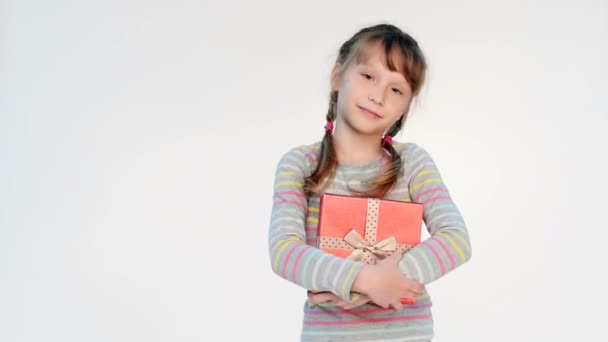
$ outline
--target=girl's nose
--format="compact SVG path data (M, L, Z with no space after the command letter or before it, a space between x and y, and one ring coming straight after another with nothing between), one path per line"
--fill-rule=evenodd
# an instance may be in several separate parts
M379 87L373 87L370 91L368 96L370 100L380 105L382 104L383 99L382 94L383 92L381 88Z

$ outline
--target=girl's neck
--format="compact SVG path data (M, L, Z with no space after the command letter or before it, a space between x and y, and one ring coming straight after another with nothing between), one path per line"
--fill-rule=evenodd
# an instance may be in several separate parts
M358 165L365 165L370 163L377 159L385 153L381 146L381 136L371 135L364 135L360 134L341 126L345 126L344 125L337 126L332 135L335 150L338 161L339 164Z

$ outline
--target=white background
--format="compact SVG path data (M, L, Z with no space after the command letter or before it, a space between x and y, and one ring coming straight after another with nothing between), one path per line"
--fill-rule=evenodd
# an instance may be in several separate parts
M606 203L606 154L608 54L608 3L604 1L263 1L45 1L0 1L0 341L220 341L249 340L296 341L299 337L305 291L271 272L266 240L271 208L274 170L280 156L292 147L321 139L327 105L329 73L340 44L363 26L389 21L418 40L429 62L429 79L398 141L413 141L430 151L470 231L473 249L472 261L428 286L434 301L436 341L599 341L608 336L605 331Z

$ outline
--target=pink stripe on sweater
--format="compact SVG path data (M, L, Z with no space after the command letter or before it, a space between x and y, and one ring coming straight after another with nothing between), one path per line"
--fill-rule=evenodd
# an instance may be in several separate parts
M430 319L433 315L428 314L426 315L421 315L405 316L384 318L370 319L362 319L347 321L340 321L336 322L332 321L304 321L304 325L313 326L321 326L319 325L328 326L337 326L348 325L363 324L378 323L389 322L402 321L419 320Z
M276 196L283 195L291 195L296 196L301 198L305 198L307 197L303 194L299 192L293 191L284 191L282 192L278 192L274 195Z
M440 197L436 197L430 198L424 201L423 204L426 205L433 202L440 200L450 200L450 197L446 196L438 196Z
M311 248L307 246L305 246L299 253L296 258L296 260L292 270L292 278L294 282L297 282L296 275L297 277L297 270L300 260L305 252Z
M436 250L435 250L428 242L423 244L430 249L438 261L441 271L441 275L443 275L446 273L445 268L445 266L441 258Z
M295 244L295 246L291 248L291 249L285 258L283 262L282 269L282 273L284 278L288 278L287 277L286 271L288 263L292 255L295 251L297 249L300 247L305 246L302 244Z
M438 188L434 188L427 190L426 190L418 194L418 197L424 196L424 195L435 192L444 190L444 188L442 187L436 187Z
M452 268L450 269L454 269L456 267L456 263L454 258L453 256L445 245L440 239L436 237L434 237L430 238L437 242L444 251L448 256L450 260L450 263Z
M311 152L307 152L305 155L306 158L313 163L316 163L317 161L316 156L314 152L310 151Z
M307 227L305 230L307 233L312 232L318 232L318 227Z
M275 202L276 207L277 206L282 205L295 205L300 207L304 209L307 209L305 205L299 202L294 201L282 200L280 201Z
M382 308L375 309L371 309L355 311L355 310L328 311L323 311L305 310L305 313L309 315L353 315L362 315L378 313L385 312L394 312L394 309L390 308L386 309ZM404 310L412 310L417 309L430 308L433 304L425 304L423 305L404 305Z
M310 245L316 245L317 241L317 238L315 237L313 238L307 238L306 243Z
M445 187L441 186L438 186L424 191L420 193L416 196L415 201L418 202L421 197L430 193L441 191L445 191L446 190Z

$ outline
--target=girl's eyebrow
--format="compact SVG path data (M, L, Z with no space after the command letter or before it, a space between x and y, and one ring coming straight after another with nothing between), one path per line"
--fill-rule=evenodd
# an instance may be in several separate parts
M404 87L407 87L408 82L404 79L402 74L398 72L401 77L401 78L394 80L393 83L397 84ZM374 67L374 66L367 63L367 61L365 61L361 63L362 66L375 70L377 70L377 67Z

